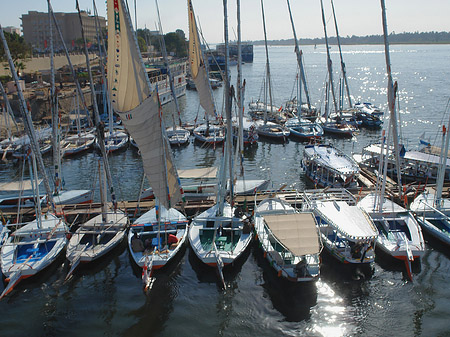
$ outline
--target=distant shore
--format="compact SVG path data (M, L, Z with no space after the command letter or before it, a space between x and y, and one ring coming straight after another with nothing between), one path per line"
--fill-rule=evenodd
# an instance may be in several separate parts
M389 44L450 44L450 32L429 32L401 33L397 34L394 32L389 35ZM341 45L380 45L384 44L383 35L356 36L352 36L340 37L340 41ZM310 38L306 39L302 38L298 40L300 45L320 45L325 44L325 38ZM289 39L273 40L267 42L270 45L294 45L294 38ZM337 37L331 37L328 39L330 45L337 45ZM263 45L265 41L261 40L251 41L254 45Z

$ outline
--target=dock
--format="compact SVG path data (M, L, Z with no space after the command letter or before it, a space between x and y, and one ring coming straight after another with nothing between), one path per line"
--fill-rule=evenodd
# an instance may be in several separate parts
M256 195L242 195L236 196L234 200L235 206L242 208L245 212L252 213L254 205L271 196L276 196L291 204L292 206L300 208L303 200L301 191L283 189L258 192ZM91 204L61 205L57 206L57 215L63 216L69 224L75 224L86 221L90 218L101 213L101 203L89 203ZM403 197L400 198L398 185L391 179L387 179L386 194L398 203L403 205L408 204L420 193L426 189L430 190L435 189L435 185L413 184L403 185ZM124 211L132 221L155 206L155 200L149 200L140 201L134 200L124 200L118 202L118 208ZM359 180L360 187L349 189L357 201L374 191L376 183L376 175L362 168ZM186 202L183 206L179 204L174 207L185 212L189 219L193 218L198 214L214 205L215 201L215 197L210 197L203 199L195 198ZM3 221L15 222L17 215L17 208L0 209L0 215ZM24 207L19 211L24 220L34 218L35 214L35 207ZM450 184L445 184L443 191L443 196L450 196ZM48 207L42 207L43 212L49 211Z

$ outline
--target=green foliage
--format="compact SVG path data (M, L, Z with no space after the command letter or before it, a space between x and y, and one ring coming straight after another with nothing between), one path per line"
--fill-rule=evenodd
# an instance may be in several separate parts
M184 33L181 29L177 29L176 32L172 32L165 35L165 39L166 47L168 53L174 53L178 57L183 57L187 56L187 44ZM161 52L160 36L152 33L147 29L138 29L137 32L138 40L141 51L145 50L141 47L141 39L148 44L152 45L157 52Z
M20 59L23 60L30 57L32 53L31 46L26 43L23 37L15 33L11 34L6 32L4 32L5 37L12 57L15 62ZM7 60L5 52L2 43L0 46L0 60L5 61Z
M144 38L140 36L138 36L138 42L139 48L141 52L145 52L147 51L147 47L146 42Z
M10 75L2 75L4 76L0 76L0 83L1 81L4 85L5 84L13 79L12 78Z

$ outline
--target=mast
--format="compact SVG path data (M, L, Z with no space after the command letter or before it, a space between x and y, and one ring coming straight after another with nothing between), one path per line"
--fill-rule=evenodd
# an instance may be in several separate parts
M223 0L224 16L224 30L225 52L225 73L224 80L225 84L224 87L225 109L227 128L226 140L225 161L224 170L229 169L229 179L231 207L233 204L233 180L232 149L232 131L231 110L232 90L230 87L229 61L228 59L229 55L228 36L228 23L227 4L227 0ZM219 191L219 206L218 215L223 215L224 202L225 196L222 191L226 189L227 174L222 174L219 187L221 191Z
M239 125L238 129L239 149L239 153L241 165L241 175L243 172L243 164L242 166L243 158L244 143L243 128L244 100L244 88L242 84L242 57L241 34L241 29L240 6L240 0L236 0L237 6L237 27L238 35L237 48L238 52L237 67L237 95L238 117L238 121Z
M331 2L336 32L338 45L340 57L342 73L345 84L347 96L349 104L349 107L352 108L352 103L349 88L346 72L346 69L342 54L340 40L338 29L338 27L335 13L334 4L333 0L331 0Z
M169 79L170 86L173 98L178 116L178 121L180 128L182 124L181 119L181 111L179 105L178 99L176 93L174 84L174 80L170 67L168 60L167 52L163 32L160 16L159 8L157 0L155 0L157 10L158 20L158 28L160 33L161 39L161 48L166 68L167 68L167 75ZM173 122L173 128L175 132L176 127L175 118L173 117L174 121Z
M95 90L93 76L90 67L90 63L86 40L85 38L81 15L78 0L76 0L76 6L78 11L81 29L81 34L83 39L86 61L86 65L88 72L90 84L91 94L96 124L97 138L104 164L104 168L106 175L106 177L110 190L111 197L114 209L115 211L117 208L117 202L112 181L112 178L107 157L104 141L104 128L100 121L99 113L98 108Z
M388 79L388 104L390 113L390 117L394 142L394 153L396 161L397 175L397 181L399 188L399 193L400 199L402 196L402 187L401 176L400 155L399 143L398 128L398 122L395 103L397 90L397 82L393 82L391 71L388 36L387 23L386 11L385 6L385 1L381 0L382 13L382 17L384 37L385 51L386 64Z
M323 0L320 0L321 3L322 19L326 44L327 58L327 64L329 76L330 84L333 100L335 110L336 114L339 110L338 109L334 88L333 81L333 77L332 62L329 50L328 36L327 35L326 24L323 5Z
M98 14L95 2L95 0L93 0L93 5L95 21L95 26L97 35L97 39L99 48L99 55L100 67L102 78L104 91L105 95L104 96L106 100L106 106L108 111L109 123L109 133L111 137L113 133L113 124L114 126L113 117L113 113L114 113L108 91L107 86L107 82L105 73L105 69L106 65L104 61L102 50L106 52L106 50L102 34L101 35L100 26L98 20Z
M270 111L272 115L273 113L272 95L271 86L271 82L270 69L269 58L268 49L267 38L265 20L264 8L263 4L263 0L261 0L261 6L263 23L264 37L265 44L266 58L266 75L268 83L269 96L270 104ZM265 105L264 123L265 125L267 122L267 107ZM266 105L267 101L265 104Z
M35 131L32 122L30 114L31 113L27 113L27 108L24 96L20 85L19 80L7 43L4 34L2 26L0 24L0 34L8 61L13 79L15 81L20 102L20 109L26 130L30 140L30 146L37 159L37 163L42 175L47 195L47 199L50 204L53 211L56 211L53 199L52 192L46 172L44 164L38 143L36 137Z
M300 72L300 82L299 97L300 103L298 104L300 108L298 112L299 115L301 111L301 82L303 82L304 86L305 93L308 106L308 109L311 110L311 105L308 87L307 86L304 68L302 60L303 53L302 52L299 48L298 40L296 34L295 28L291 11L290 4L289 0L287 0L287 2L290 18L291 23L294 37L295 45L295 52L297 57L297 61Z
M439 167L438 178L436 182L437 189L435 199L435 207L439 208L441 205L443 186L444 182L447 163L447 160L449 145L450 136L448 130L448 126L450 126L450 115L447 128L443 124L442 130L443 134L442 136L444 144L444 136L445 138L445 145L441 148L440 163Z
M50 109L52 117L52 137L53 155L54 177L54 194L58 196L60 188L61 174L60 169L61 165L60 136L57 97L55 90L55 80L54 57L53 31L51 16L51 11L49 3L48 4L49 32L50 36L50 65L51 75L50 98Z

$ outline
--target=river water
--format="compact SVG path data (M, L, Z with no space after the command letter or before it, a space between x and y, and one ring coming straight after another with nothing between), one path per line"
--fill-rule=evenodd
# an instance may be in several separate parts
M179 258L157 274L152 290L147 294L143 293L139 270L132 263L125 242L107 257L77 271L71 280L64 282L68 267L63 257L41 274L20 284L15 291L0 302L0 336L280 336L349 336L356 335L379 336L450 336L450 291L447 283L450 272L450 251L427 237L427 250L420 264L414 264L414 282L406 281L403 265L379 255L372 269L360 270L346 268L325 255L322 261L320 280L314 285L291 285L280 280L265 261L256 243L234 267L225 270L226 290L220 288L214 270L202 265L188 247ZM393 45L391 49L393 77L398 80L402 135L407 148L415 148L423 132L434 141L440 124L448 119L445 113L450 88L449 45ZM245 178L271 179L273 189L283 184L301 190L305 187L305 178L300 166L304 144L293 141L283 144L259 142L257 147L245 152ZM372 102L386 110L386 83L384 50L382 46L342 46L353 100ZM296 60L293 46L269 47L274 101L279 106L292 96L296 70ZM138 153L131 148L109 157L119 199L136 199L142 179L142 165ZM92 188L99 154L92 152L63 162L64 180L67 188ZM304 51L305 65L311 98L317 106L323 98L323 85L326 75L326 55L324 46L305 46ZM219 165L223 150L203 147L192 142L188 146L173 150L176 166L183 169ZM265 68L264 47L255 45L253 64L243 64L243 76L246 80L246 102L260 98ZM363 146L379 139L381 132L363 130L352 139L325 139L349 154L360 151ZM184 120L192 122L199 112L197 92L188 91L180 101ZM20 165L12 161L0 164L0 181L9 181L21 176ZM218 110L222 110L222 88L215 91ZM339 65L337 48L332 46L332 55L335 70ZM236 79L234 67L231 80ZM163 109L170 112L170 104Z

